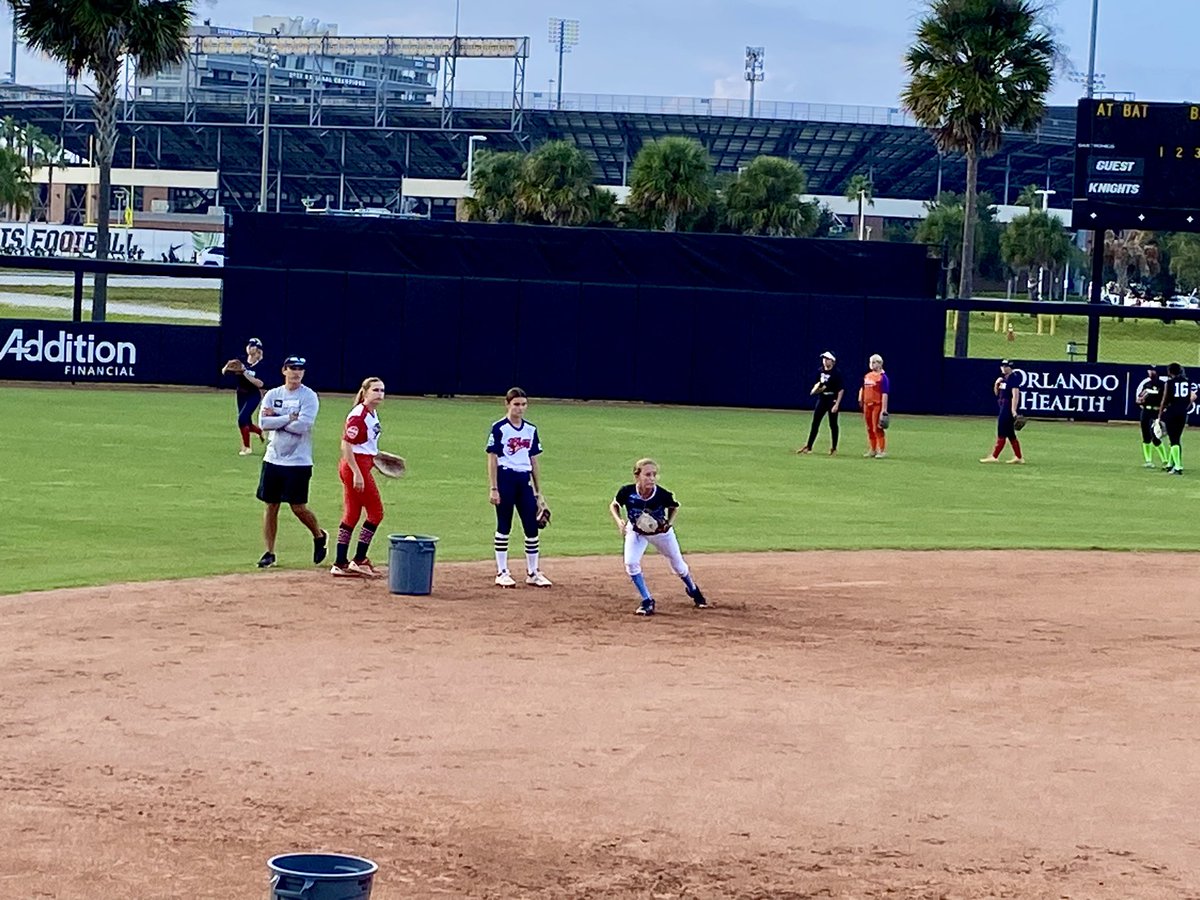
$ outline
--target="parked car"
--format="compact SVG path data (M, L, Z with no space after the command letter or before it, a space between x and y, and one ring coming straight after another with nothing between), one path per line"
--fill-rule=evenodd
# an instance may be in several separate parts
M196 256L196 264L204 266L214 266L223 267L225 260L225 252L224 247L220 245L205 248L199 251Z

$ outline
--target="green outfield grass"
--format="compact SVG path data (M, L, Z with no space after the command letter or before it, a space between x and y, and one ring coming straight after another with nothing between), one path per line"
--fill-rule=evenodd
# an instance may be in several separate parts
M1008 340L1006 330L995 331L996 313L971 313L968 353L972 358L994 358L1011 357L1019 361L1048 360L1067 361L1066 345L1069 340L1085 346L1087 339L1087 319L1082 316L1057 316L1054 335L1049 333L1049 317L1044 318L1042 335L1037 333L1037 317L1010 314L1009 320L1014 327L1014 340ZM1175 360L1188 367L1200 364L1200 330L1194 322L1179 320L1170 324L1152 320L1103 318L1101 324L1098 359L1102 362L1144 364L1150 361L1161 365ZM953 354L953 331L947 327L945 342L946 355Z
M712 410L584 403L535 402L530 414L544 438L543 473L555 520L543 538L550 573L554 556L620 552L606 507L636 457L649 454L660 460L662 480L683 502L678 531L685 552L830 548L1012 548L1011 574L1019 571L1024 548L1195 549L1195 538L1188 527L1200 496L1200 438L1194 476L1175 477L1143 469L1135 426L1033 422L1023 433L1029 466L981 466L976 460L992 447L993 420L894 417L888 460L863 460L864 435L857 415L844 416L842 455L830 459L824 435L814 456L795 456L809 423L809 412ZM261 553L261 506L254 498L260 457L238 457L232 393L179 390L6 387L0 390L0 506L6 518L0 533L0 592L249 571ZM438 560L489 559L494 520L488 501L483 448L489 424L503 412L499 402L390 398L381 411L385 430L381 445L409 458L410 477L381 485L389 514L381 531L439 535ZM340 515L340 487L335 471L339 426L350 404L345 396L324 396L318 427L312 506L331 533ZM311 562L308 535L290 515L284 515L278 549L281 565L300 568ZM381 541L375 558L386 559L386 542Z

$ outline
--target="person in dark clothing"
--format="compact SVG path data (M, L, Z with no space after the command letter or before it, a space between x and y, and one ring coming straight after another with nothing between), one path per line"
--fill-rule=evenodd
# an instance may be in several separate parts
M816 380L810 392L810 396L817 396L817 402L806 444L796 451L799 454L811 453L823 418L828 414L831 438L830 456L836 455L839 437L838 414L844 394L844 379L836 367L836 357L832 352L826 351L821 356L821 366Z
M1170 443L1169 464L1163 470L1171 474L1182 475L1183 471L1181 456L1181 440L1190 408L1196 400L1196 393L1192 391L1190 382L1182 366L1174 361L1168 367L1168 376L1163 387L1162 403L1157 417L1161 422Z
M1164 378L1158 375L1156 366L1148 366L1146 378L1139 383L1136 390L1136 401L1140 409L1140 423L1144 461L1144 467L1150 469L1158 468L1153 460L1153 451L1157 449L1160 459L1160 464L1165 468L1172 468L1169 444L1165 444L1155 432L1154 424L1162 404Z

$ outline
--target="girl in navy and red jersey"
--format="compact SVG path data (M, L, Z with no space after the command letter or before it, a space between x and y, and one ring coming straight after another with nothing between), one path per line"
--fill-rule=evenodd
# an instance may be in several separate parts
M552 587L552 582L539 569L539 530L537 522L540 493L540 476L538 458L542 451L536 426L524 418L528 403L527 394L515 386L505 396L507 415L492 425L486 449L489 484L489 500L496 508L496 531L494 537L494 548L498 572L495 584L506 588L515 586L516 580L508 570L508 546L514 510L520 518L525 536L526 584L536 587Z
M379 575L372 565L368 555L370 544L384 516L382 500L374 478L374 459L378 452L378 438L382 431L377 411L385 396L385 385L381 379L373 377L364 380L355 398L355 404L347 417L341 442L341 458L338 472L343 486L344 510L338 533L335 561L330 572L336 577L349 576L375 577ZM349 549L354 529L365 509L366 518L362 525L355 554L350 558Z
M256 338L249 338L246 347L246 358L243 370L239 372L230 369L230 362L221 369L221 375L229 373L236 374L238 380L236 385L237 423L241 437L242 447L238 455L251 455L249 434L254 433L263 441L263 431L253 422L253 415L259 404L263 391L264 383L256 374L256 369L263 357L262 342Z

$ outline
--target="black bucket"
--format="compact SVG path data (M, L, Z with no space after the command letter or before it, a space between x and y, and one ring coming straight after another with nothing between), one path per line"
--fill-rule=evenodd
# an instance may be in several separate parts
M355 856L326 853L294 853L274 856L267 862L271 873L272 900L369 900L374 873L379 869L373 861Z

